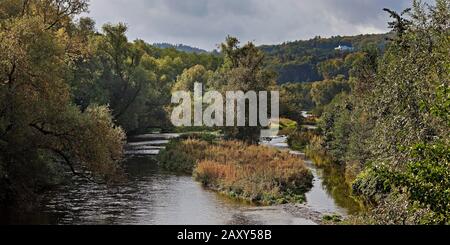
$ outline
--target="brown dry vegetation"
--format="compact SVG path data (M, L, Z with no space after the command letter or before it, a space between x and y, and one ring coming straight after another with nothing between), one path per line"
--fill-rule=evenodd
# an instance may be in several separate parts
M273 204L304 201L304 193L311 188L313 176L302 160L288 153L262 146L250 145L236 141L222 141L217 143L209 144L203 141L189 139L172 143L160 156L161 165L165 168L171 170L179 169L186 173L188 169L193 169L194 178L206 187L226 194L230 196L260 204Z

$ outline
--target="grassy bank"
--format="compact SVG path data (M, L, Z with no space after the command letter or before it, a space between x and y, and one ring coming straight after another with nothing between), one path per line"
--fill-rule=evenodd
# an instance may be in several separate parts
M341 163L334 158L324 146L324 139L319 130L313 128L299 127L294 132L289 135L288 142L291 149L304 152L307 157L322 171L323 183L329 194L335 199L336 203L343 207L346 207L351 214L355 214L364 209L364 205L355 198L352 194L352 184L360 170L356 167L357 165L350 162ZM336 222L336 217L331 216L325 218L326 223L332 222Z
M292 202L296 203L304 201L304 193L312 187L312 175L302 160L285 152L261 146L250 145L235 141L228 141L210 142L194 139L175 141L168 145L165 151L161 152L159 158L161 167L167 170L193 174L196 180L202 183L205 187L225 194L235 198L249 201L259 204L268 205Z

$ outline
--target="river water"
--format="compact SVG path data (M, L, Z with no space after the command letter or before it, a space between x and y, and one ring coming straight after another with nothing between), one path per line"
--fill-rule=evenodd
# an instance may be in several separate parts
M354 204L346 197L347 193L334 186L326 185L326 173L315 168L311 162L307 162L315 176L314 185L311 191L307 193L307 205L290 205L270 207L259 207L234 201L228 198L204 189L189 176L179 176L162 172L158 169L153 156L158 153L171 138L177 136L173 134L153 134L136 137L126 148L128 157L125 164L128 180L120 186L112 187L94 183L81 179L75 179L72 184L63 186L46 194L43 201L43 207L37 211L27 213L9 212L7 223L24 224L131 224L154 225L218 225L227 224L246 225L250 224L259 225L310 225L319 223L321 214L337 214L344 215L355 211ZM287 150L286 138L280 137L264 143L270 146ZM291 152L303 157L301 153ZM327 181L332 184L337 181Z

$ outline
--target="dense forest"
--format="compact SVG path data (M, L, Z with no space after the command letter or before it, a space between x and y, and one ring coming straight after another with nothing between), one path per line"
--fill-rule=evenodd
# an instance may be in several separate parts
M291 145L300 148L319 165L344 169L346 182L353 196L367 208L365 213L348 218L347 223L394 224L450 224L450 151L449 147L450 71L450 0L437 0L433 6L414 1L412 8L400 13L385 9L392 17L389 34L323 38L256 47L252 42L241 44L237 38L228 36L217 52L210 53L181 45L149 44L142 40L128 41L126 23L108 24L97 30L93 18L77 17L88 10L88 0L1 0L0 5L0 205L30 205L37 201L40 193L66 180L67 175L78 175L93 181L111 184L125 179L122 167L123 149L127 137L157 129L164 131L175 131L170 121L172 91L192 90L195 82L203 83L205 91L260 91L279 90L281 97L281 117L295 121L298 128L288 134ZM233 189L233 195L270 204L303 201L305 192L311 187L312 177L308 169L288 154L258 147L260 127L228 127L212 129L221 132L225 140L216 145L209 140L203 141L190 140L169 146L161 158L190 166L168 166L192 173L202 183L216 190ZM300 124L317 124L318 129L304 130ZM315 115L306 120L303 111L310 111ZM226 166L220 160L229 156L230 164ZM336 50L337 46L348 46L349 50ZM244 146L249 150L240 158Z
M265 45L260 47L266 54L267 68L275 70L279 75L277 80L281 84L289 82L309 82L320 81L336 74L342 74L348 76L348 72L352 67L352 63L355 58L353 53L361 52L370 48L376 48L382 50L385 48L389 34L349 36L343 37L339 36L328 38L316 37L310 40L304 41L287 42L280 45ZM352 49L347 50L336 50L340 46L345 46Z

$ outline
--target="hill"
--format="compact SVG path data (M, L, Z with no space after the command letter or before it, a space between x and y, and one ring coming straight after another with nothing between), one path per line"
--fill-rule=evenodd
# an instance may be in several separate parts
M266 53L266 63L269 68L279 73L278 82L281 84L291 82L309 82L323 80L324 76L319 67L324 62L336 60L344 60L347 55L358 52L368 47L376 47L383 51L387 41L388 34L372 34L370 35L346 36L338 36L327 38L316 37L309 40L288 42L278 45L264 45L259 48ZM335 50L340 46L352 48L348 50ZM345 67L339 73L348 73Z
M168 49L172 48L177 50L180 51L188 53L194 53L201 54L208 53L208 51L194 47L188 46L189 45L177 44L177 45L166 43L154 43L153 46L163 49Z

